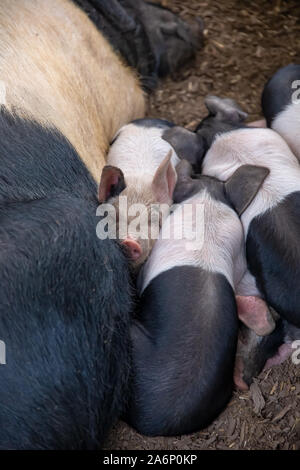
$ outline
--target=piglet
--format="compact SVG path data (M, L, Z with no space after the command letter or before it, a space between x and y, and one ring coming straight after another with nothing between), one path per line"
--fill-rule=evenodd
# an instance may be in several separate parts
M289 145L293 152L300 162L300 65L295 64L291 64L287 66L279 69L266 84L262 96L262 104L263 112L267 122L267 125L279 133Z
M204 159L203 168L204 174L216 177L223 181L231 177L237 169L246 164L255 165L263 165L269 168L270 172L256 198L249 206L245 207L241 219L244 228L248 266L253 278L249 277L249 282L261 292L265 299L278 313L282 317L297 327L300 327L300 249L299 245L300 233L300 169L298 161L285 141L272 129L245 128L232 130L220 134L217 128L213 142ZM237 190L237 194L243 189Z
M240 169L224 184L210 177L200 176L196 179L191 178L191 168L188 162L182 161L178 166L178 180L174 195L175 202L179 204L163 224L161 234L139 276L140 304L139 311L132 329L133 357L133 378L131 398L126 420L140 432L147 435L179 435L196 431L208 425L223 409L231 396L233 388L233 377L238 331L238 321L235 294L235 287L244 275L246 267L243 234L241 223L229 200L236 200L236 209L240 210L254 198L268 171L264 168L246 166ZM188 209L194 218L180 217ZM246 190L242 193L239 189L240 201L235 196L240 186ZM245 177L248 183L245 187Z
M118 230L122 223L127 229L127 233L119 235L119 238L128 251L133 265L137 268L146 260L153 246L155 239L154 233L158 234L161 222L168 213L169 206L172 202L173 193L177 178L175 168L181 158L189 158L192 163L196 163L203 155L202 148L198 144L199 139L196 134L183 128L179 141L172 132L169 141L163 137L168 137L170 132L175 127L173 123L165 120L148 118L136 120L120 129L112 143L108 154L107 165L103 168L99 190L99 202L109 202L115 206L117 212ZM133 204L142 204L144 209L147 213L148 223L146 229L148 235L140 234L129 228L136 216L136 211L133 211ZM155 222L151 215L156 211L160 212L157 218L158 229L151 231ZM127 209L121 208L120 201L121 197L127 201ZM174 149L175 143L179 156Z
M151 206L158 204L171 204L173 193L177 178L175 168L179 160L175 152L170 145L162 139L162 133L173 124L160 120L147 120L138 120L122 127L114 138L109 151L106 165L103 169L99 189L99 199L100 203L109 202L116 208L117 215L118 231L122 223L126 228L126 233L118 236L128 252L132 261L136 267L142 264L149 254L154 242L149 234L144 237L130 231L130 224L137 215L137 211L131 214L133 204L142 204L145 210L151 213ZM120 196L126 201L126 208L120 207Z

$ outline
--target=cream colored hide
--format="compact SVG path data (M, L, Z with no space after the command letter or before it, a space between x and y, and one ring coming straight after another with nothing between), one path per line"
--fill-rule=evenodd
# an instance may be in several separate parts
M48 127L56 127L71 142L94 177L98 181L105 162L105 157L110 141L118 129L127 122L143 116L145 109L145 99L136 76L113 51L111 46L82 11L68 0L0 0L0 74L1 88L6 90L5 100L6 108L20 116L34 120Z

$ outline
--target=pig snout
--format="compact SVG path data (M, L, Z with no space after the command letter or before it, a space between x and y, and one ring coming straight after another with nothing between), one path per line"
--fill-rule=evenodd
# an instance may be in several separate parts
M132 260L136 261L141 258L141 257L143 253L141 245L138 241L134 240L132 237L128 237L121 242L121 243L126 249L129 255Z

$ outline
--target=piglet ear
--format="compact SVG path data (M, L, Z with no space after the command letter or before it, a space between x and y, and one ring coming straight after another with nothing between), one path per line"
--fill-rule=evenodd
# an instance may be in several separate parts
M225 184L225 188L226 194L239 216L246 210L255 197L269 173L269 169L261 166L243 165L229 178Z
M248 118L248 114L241 109L237 102L231 99L227 98L221 98L213 95L209 95L205 98L204 102L208 110L211 114L215 116L219 119L223 121L228 121L232 123L238 123L243 122Z
M173 194L176 183L177 177L176 173L171 161L172 150L170 150L158 168L154 176L152 183L152 189L156 199L157 203L170 203L173 198Z
M182 127L175 126L163 132L162 138L168 142L174 149L176 153L180 159L184 159L190 162L194 167L197 172L201 173L201 167L205 152L205 143L203 137L196 133Z
M173 199L176 204L180 203L186 199L190 196L194 189L195 180L192 179L193 170L191 164L186 160L181 160L176 167L177 177L177 181L173 195Z
M102 171L98 195L98 199L100 203L106 202L109 198L114 197L120 194L126 187L124 176L122 171L118 168L110 165L106 165Z
M191 163L184 159L180 161L176 167L177 179L177 183L179 183L184 180L191 179L193 174L193 169Z

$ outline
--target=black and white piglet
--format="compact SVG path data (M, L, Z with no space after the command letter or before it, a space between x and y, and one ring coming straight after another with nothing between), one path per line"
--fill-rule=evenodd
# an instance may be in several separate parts
M161 204L170 205L172 201L174 188L176 183L176 175L175 168L181 158L186 158L196 165L198 161L202 161L204 153L201 144L202 140L194 133L182 128L178 128L171 122L159 119L139 119L122 127L118 132L112 143L108 154L107 163L103 170L100 184L99 195L101 202L108 201L115 206L118 216L118 227L123 222L127 229L127 234L123 237L119 237L128 250L134 265L139 266L146 260L153 246L155 239L151 239L151 230L148 231L148 237L140 237L130 229L130 224L136 215L132 210L132 204L142 204L149 212L153 211L154 205ZM121 196L126 197L128 210L121 210L119 206Z
M241 211L254 197L268 172L265 168L243 166L224 184L210 177L200 176L196 179L190 178L191 166L184 160L178 165L178 180L174 195L175 203L183 201L163 223L161 234L140 274L140 306L138 316L132 329L133 355L133 378L131 399L127 419L139 432L149 435L178 435L195 431L205 427L222 411L232 394L234 369L238 331L238 321L235 294L235 287L243 277L246 269L243 232L240 220L228 200L234 201L237 210ZM194 215L198 208L202 209L202 217L191 219L181 218L182 212L190 209Z
M300 327L300 247L299 243L300 235L300 170L299 163L287 144L279 134L270 129L246 128L229 130L221 135L216 125L215 136L212 145L205 157L203 165L204 174L216 177L223 181L231 177L238 168L245 164L258 165L264 165L269 168L270 172L256 198L246 209L241 217L246 239L246 247L248 266L251 273L255 278L255 283L249 276L249 282L254 284L264 296L267 302L285 319L296 326Z
M273 129L281 135L289 145L296 157L300 160L300 65L295 64L291 64L278 70L265 85L262 97L262 106L264 115L266 119L267 125Z

